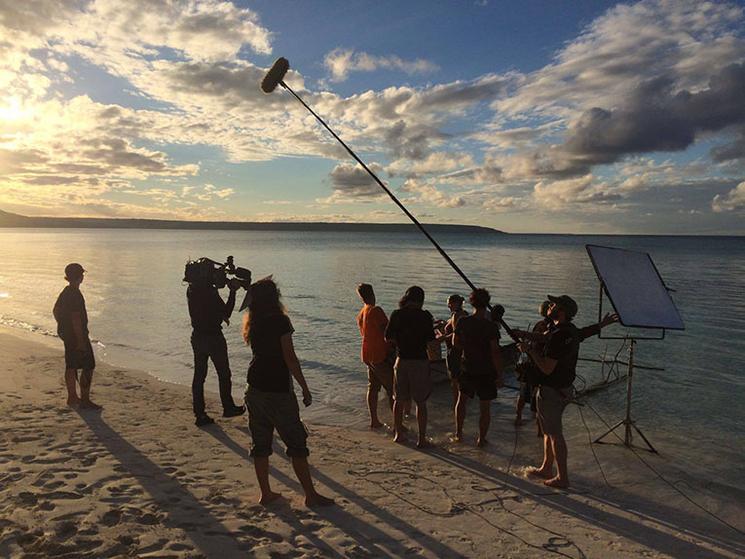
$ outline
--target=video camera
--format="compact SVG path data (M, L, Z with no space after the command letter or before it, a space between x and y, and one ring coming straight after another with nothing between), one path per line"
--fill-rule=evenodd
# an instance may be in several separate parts
M184 281L191 284L198 283L211 285L218 289L224 288L230 281L235 282L240 287L247 289L251 283L251 271L245 268L234 266L233 256L228 256L226 262L222 264L208 258L203 257L196 260L187 262L185 266Z

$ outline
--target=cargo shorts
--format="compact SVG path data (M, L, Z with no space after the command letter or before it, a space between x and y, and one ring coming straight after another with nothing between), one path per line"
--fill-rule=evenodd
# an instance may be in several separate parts
M307 432L299 416L299 406L294 392L265 392L254 389L249 386L245 394L245 400L248 412L248 424L252 439L252 445L250 453L251 457L269 457L272 453L273 433L275 428L286 447L286 452L289 457L309 456L307 445Z

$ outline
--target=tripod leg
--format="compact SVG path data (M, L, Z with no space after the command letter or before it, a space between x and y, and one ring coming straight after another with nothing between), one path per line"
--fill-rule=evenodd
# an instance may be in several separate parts
M618 427L624 424L626 420L620 420L620 421L611 427L605 432L594 440L593 442L596 443L602 443L602 439L612 432Z
M632 423L632 425L634 429L641 437L644 441L648 447L650 451L657 454L658 452L651 444L641 431L636 425Z

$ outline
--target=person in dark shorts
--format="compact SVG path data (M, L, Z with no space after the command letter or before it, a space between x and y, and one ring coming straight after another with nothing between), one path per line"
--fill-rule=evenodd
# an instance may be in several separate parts
M538 388L536 398L539 422L544 435L544 453L542 465L529 469L529 474L543 478L546 485L551 487L564 488L569 487L569 480L567 460L568 451L563 432L562 418L565 407L572 400L574 393L573 384L575 377L580 344L589 335L618 320L617 315L607 315L597 324L580 330L572 322L578 310L576 302L567 295L556 297L548 295L550 303L547 314L550 325L547 335L534 334L533 338L540 340L538 345L526 342L519 344L519 349L527 354L540 372L537 379ZM554 461L557 466L557 475L553 469Z
M460 442L463 438L463 427L468 399L478 396L480 403L479 433L476 443L481 448L488 443L486 437L490 423L490 402L497 397L497 388L501 381L502 362L499 347L499 333L497 325L492 321L487 309L490 299L488 291L484 289L476 289L469 295L469 302L474 310L472 315L461 318L457 323L454 338L454 344L462 349L463 353L461 374L458 379L459 395L455 410L455 441Z
M445 323L442 335L437 338L438 341L446 343L446 365L453 395L453 407L457 402L459 390L458 385L458 378L461 372L462 349L453 344L453 336L457 322L461 318L469 314L462 308L464 299L460 294L451 294L447 300L447 305L451 313L450 317Z
M250 302L243 323L243 335L253 354L248 371L245 399L248 410L248 423L252 438L251 454L261 494L259 502L265 505L279 498L281 494L272 492L269 481L269 457L272 453L273 433L275 428L286 446L286 451L291 460L295 473L305 493L305 502L308 507L334 505L333 500L320 494L315 490L311 476L308 461L307 433L299 415L299 407L293 388L292 377L301 387L305 407L312 405L312 397L295 352L292 339L293 327L280 300L280 291L272 279L266 278L251 285L249 290Z
M427 400L431 393L432 387L427 349L427 344L435 339L433 316L427 311L423 310L424 292L420 286L409 287L399 302L399 309L393 311L385 333L385 339L395 344L397 352L397 358L394 367L394 442L404 442L404 435L402 426L404 407L413 399L417 407L416 414L418 426L418 436L417 447L422 448L430 445L426 437L427 421Z
M65 381L68 393L67 404L72 407L99 410L103 407L91 401L90 393L95 363L95 358L89 336L87 311L84 298L79 288L84 278L85 271L79 263L70 263L65 268L65 279L69 282L59 295L53 309L53 314L57 323L57 333L63 341L65 350ZM80 398L77 394L76 383L80 369Z
M228 299L225 303L211 280L212 265L208 264L207 269L208 273L191 277L187 292L188 308L192 326L191 342L194 358L194 371L192 385L193 409L195 417L195 425L202 426L214 423L213 419L205 412L204 384L208 370L208 360L212 361L218 376L220 397L223 410L223 417L235 417L245 413L245 407L236 405L232 395L232 382L227 345L222 329L222 322L228 323L234 308L236 295L239 284L234 280L228 281L229 293Z
M367 367L368 377L367 403L370 416L370 429L376 429L383 426L378 417L378 397L381 387L385 389L388 398L389 408L393 408L393 361L391 357L393 348L383 337L388 320L382 308L376 305L376 300L373 288L370 284L362 283L357 286L357 292L364 304L357 316L358 327L362 338L361 358Z

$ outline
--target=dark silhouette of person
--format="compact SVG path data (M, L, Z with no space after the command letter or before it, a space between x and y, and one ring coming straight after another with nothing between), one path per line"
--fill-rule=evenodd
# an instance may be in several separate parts
M286 452L305 494L305 504L310 507L334 505L334 500L318 493L314 487L308 462L307 432L300 418L298 402L294 392L292 378L296 381L302 390L303 402L306 407L312 404L312 396L295 352L292 337L294 329L281 301L281 294L275 282L268 277L251 285L249 289L250 301L243 322L243 338L251 348L253 355L248 371L245 398L248 410L249 428L252 438L251 456L254 462L255 471L260 490L259 503L266 505L282 496L271 490L269 478L269 457L272 453L273 434L276 429L286 446Z
M228 324L235 305L236 291L240 287L237 281L233 280L228 281L229 293L227 302L223 301L208 272L191 278L187 291L187 298L192 327L191 343L194 356L194 374L192 384L193 408L196 426L202 426L215 422L205 411L204 384L208 370L208 360L212 361L218 376L220 397L223 409L223 417L233 417L245 414L245 407L235 405L232 395L232 384L227 345L222 329L222 322ZM211 262L203 265L212 269Z
M103 407L91 401L90 395L93 373L95 366L95 359L89 336L87 311L84 298L79 288L84 279L85 269L78 263L70 263L65 268L65 279L69 282L59 295L53 309L53 313L58 325L57 333L64 343L65 353L65 381L68 393L67 404L72 407L99 410ZM83 370L80 379L80 398L77 394L76 383L78 376L78 370Z

